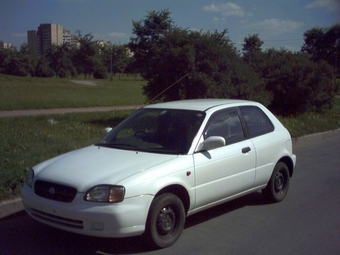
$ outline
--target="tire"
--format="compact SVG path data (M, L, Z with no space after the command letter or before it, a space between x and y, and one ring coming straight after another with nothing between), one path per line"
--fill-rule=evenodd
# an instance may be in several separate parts
M275 167L273 171L272 175L265 189L262 190L262 194L263 194L267 202L274 203L282 201L284 199L288 192L290 181L290 177L288 168L286 164L282 162L278 162Z
M169 193L165 193L155 198L150 207L146 227L146 234L147 240L151 246L159 248L163 248L168 247L174 244L179 238L184 227L185 219L185 212L184 207L182 202L176 195Z

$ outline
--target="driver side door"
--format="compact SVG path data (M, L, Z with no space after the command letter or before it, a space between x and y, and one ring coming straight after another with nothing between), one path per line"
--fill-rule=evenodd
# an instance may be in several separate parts
M211 136L222 136L226 141L226 145L222 147L217 148L207 151L198 152L194 154L195 170L196 176L195 180L196 192L196 209L215 203L242 192L253 187L255 176L255 156L256 158L255 148L251 140L245 138L244 132L237 108L235 109L219 111L211 117L203 134L203 138L206 139Z

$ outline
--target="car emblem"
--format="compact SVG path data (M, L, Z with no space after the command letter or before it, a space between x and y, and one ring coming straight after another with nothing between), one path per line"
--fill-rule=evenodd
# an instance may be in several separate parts
M50 195L53 195L55 193L55 189L56 188L52 187L51 188L50 187L48 191Z

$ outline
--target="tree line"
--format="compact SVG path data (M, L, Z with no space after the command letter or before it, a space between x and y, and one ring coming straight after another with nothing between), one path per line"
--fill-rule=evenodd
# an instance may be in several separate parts
M84 75L86 79L92 75L95 78L102 79L108 77L108 73L124 73L129 65L133 60L128 49L125 45L120 45L108 43L103 43L93 40L93 36L89 34L82 36L80 31L78 31L78 46L72 46L67 44L59 45L53 45L41 55L34 54L26 43L21 45L19 51L15 48L5 49L0 52L0 73L19 76L25 76L30 75L33 77L57 77L61 78L70 77L76 77L79 75Z
M246 37L242 46L242 53L238 51L228 36L228 29L221 32L213 31L194 31L175 26L168 10L148 12L144 20L133 21L133 36L127 45L99 44L94 41L92 35L88 34L83 37L78 30L79 48L66 45L58 46L53 45L43 56L38 57L30 53L29 48L24 43L19 50L0 51L0 72L14 75L46 77L75 77L80 74L97 78L106 78L111 71L115 73L139 73L147 82L143 89L146 96L150 99L157 97L157 100L164 101L195 98L235 98L252 100L261 102L277 114L284 115L295 115L310 111L321 111L331 107L337 90L336 77L339 55L340 24L327 28L314 28L304 33L304 44L300 52L291 52L284 49L272 49L262 50L263 41L256 34Z

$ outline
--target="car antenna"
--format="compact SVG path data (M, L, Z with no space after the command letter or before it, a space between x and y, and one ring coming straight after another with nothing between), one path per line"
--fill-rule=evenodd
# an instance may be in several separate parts
M146 105L150 104L152 102L162 94L169 89L182 80L191 73L187 73L187 74L183 76L172 84L162 91L157 95L149 101L145 103L147 104Z

